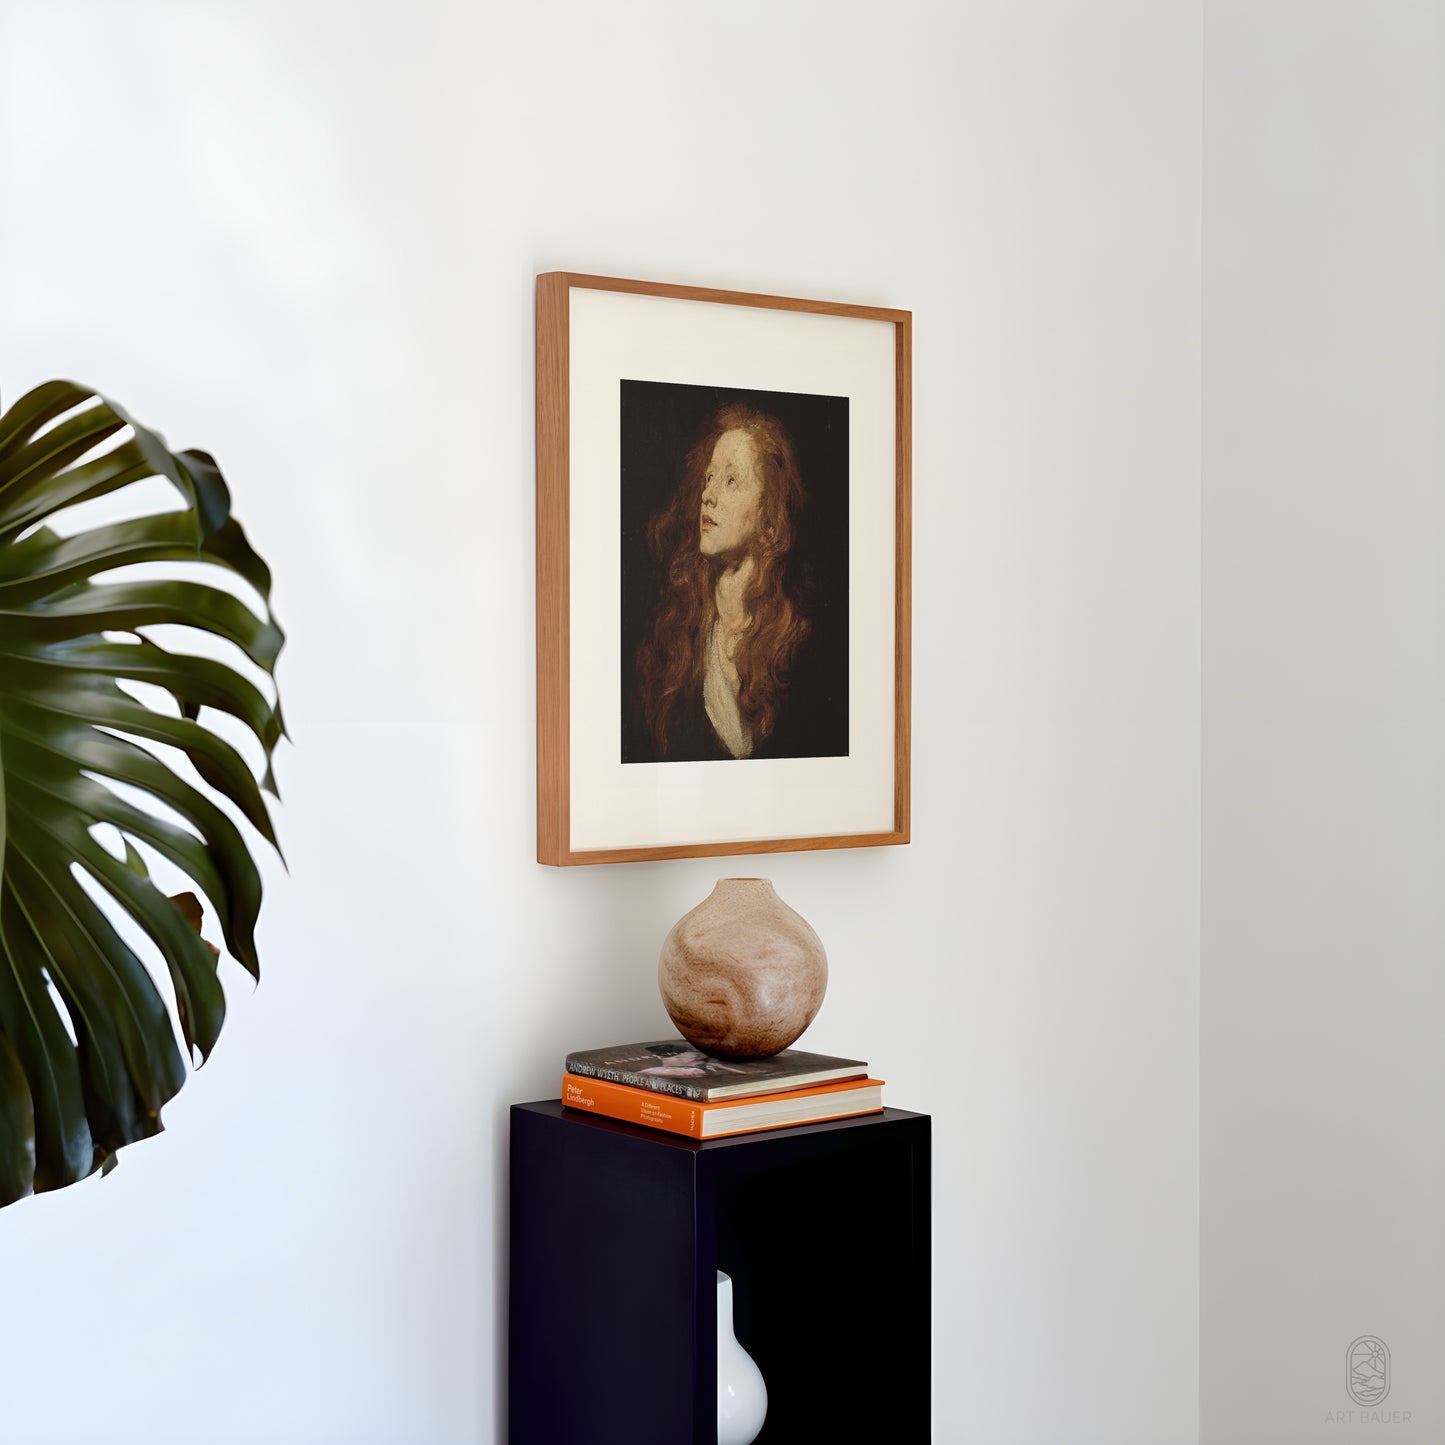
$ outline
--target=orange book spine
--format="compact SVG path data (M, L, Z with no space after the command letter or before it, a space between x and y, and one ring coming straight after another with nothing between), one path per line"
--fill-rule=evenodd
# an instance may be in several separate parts
M652 1093L613 1083L567 1074L563 1078L562 1101L566 1106L698 1139L702 1138L702 1104L664 1093Z
M725 1117L745 1106L781 1098L826 1096L859 1091L861 1085L881 1086L881 1081L872 1079L844 1081L792 1091L783 1091L732 1101L706 1104L663 1093L657 1093L607 1081L564 1074L561 1101L567 1106L697 1139L724 1137L727 1133L759 1132L768 1128L791 1127L805 1121L794 1118L769 1122L757 1120L733 1130L715 1128L704 1134L703 1121L708 1113ZM820 1107L818 1121L850 1116L846 1113ZM878 1112L876 1104L852 1112L861 1113Z

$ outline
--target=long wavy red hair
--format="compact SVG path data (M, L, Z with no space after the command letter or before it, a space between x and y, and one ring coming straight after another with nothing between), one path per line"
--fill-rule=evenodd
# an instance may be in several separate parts
M755 746L772 732L793 659L811 627L785 588L786 559L795 539L795 519L804 504L804 490L790 435L776 418L740 403L724 406L686 458L683 479L671 503L649 522L648 539L654 556L665 570L662 593L649 636L637 651L637 678L644 719L663 757L667 756L669 724L683 695L701 688L711 627L716 615L715 588L728 560L701 553L699 527L706 472L717 442L725 433L740 429L753 439L763 475L757 526L748 549L755 565L742 599L748 623L734 658L740 678L739 707Z

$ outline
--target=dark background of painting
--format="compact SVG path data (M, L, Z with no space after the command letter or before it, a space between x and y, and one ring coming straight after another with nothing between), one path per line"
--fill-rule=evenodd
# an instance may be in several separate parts
M809 691L826 699L826 715L813 738L803 738L790 728L793 744L771 756L827 756L847 754L849 468L848 470L848 398L700 385L624 380L620 381L622 762L656 761L655 747L639 726L635 711L634 662L638 647L647 635L665 571L649 551L647 522L667 505L682 480L685 458L723 406L739 401L776 417L791 433L806 502L796 521L796 540L787 560L788 584L814 629L800 659L815 684Z

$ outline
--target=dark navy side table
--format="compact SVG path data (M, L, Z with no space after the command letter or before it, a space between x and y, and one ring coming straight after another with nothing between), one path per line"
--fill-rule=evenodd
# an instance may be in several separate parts
M515 1105L511 1111L509 1445L716 1445L716 1270L733 1276L735 1335L762 1370L769 1392L768 1418L756 1445L925 1444L930 1438L930 1119L893 1108L877 1115L701 1142L579 1113L552 1101Z

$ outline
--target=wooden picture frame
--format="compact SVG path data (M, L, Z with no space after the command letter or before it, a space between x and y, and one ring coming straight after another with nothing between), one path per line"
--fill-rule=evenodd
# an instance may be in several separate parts
M908 843L910 802L911 312L558 272L537 276L537 858L542 864L571 865Z

